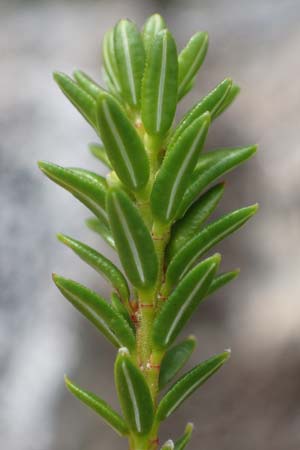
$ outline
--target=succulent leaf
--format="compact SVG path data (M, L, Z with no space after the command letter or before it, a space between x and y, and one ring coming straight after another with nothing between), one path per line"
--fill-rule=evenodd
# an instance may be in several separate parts
M159 389L162 390L178 373L190 358L196 346L196 340L194 336L191 336L186 339L168 350L165 355L162 361L160 370L159 381Z
M88 228L90 229L101 236L107 244L115 250L115 243L110 230L107 224L103 221L93 217L88 219L85 222Z
M117 389L119 399L125 419L132 431L139 435L143 435L149 432L153 423L153 404L149 388L143 374L133 363L126 348L120 348L115 364L115 382Z
M174 450L184 450L190 441L194 427L192 423L188 423L186 426L183 436L176 441L175 444Z
M170 416L181 404L185 400L199 387L223 365L228 359L230 355L230 351L224 351L224 352L209 359L201 363L179 379L170 389L165 395L160 402L156 414L156 419L160 422L164 420Z
M208 46L208 34L205 32L198 32L192 37L184 49L180 53L178 59L178 96L180 100L185 94L190 84L194 79L202 64L205 58L207 52Z
M74 383L67 377L65 377L65 383L70 392L83 403L89 407L101 416L108 425L116 431L119 435L124 436L128 434L129 430L123 418L115 411L114 411L110 405L90 391L84 390Z
M186 189L189 183L190 175L194 168L201 152L207 133L210 122L210 118L209 113L205 113L191 124L178 138L171 149L168 151L156 178L153 187L151 197L151 206L154 217L162 223L171 223L175 216Z
M153 242L150 234L137 208L127 195L123 192L115 188L110 190L107 197L107 210L109 217L111 229L118 253L125 272L128 278L136 288L147 289L153 287L156 281L158 272L158 263Z
M211 284L207 293L207 295L209 295L213 293L230 282L237 278L241 270L237 269L235 271L225 272L218 275L214 278Z
M168 30L164 29L157 33L149 50L142 86L142 105L141 110L143 123L146 130L149 135L164 136L170 128L173 121L176 109L177 99L178 67L176 43Z
M171 294L168 299L164 304L154 321L153 326L152 338L155 346L160 349L165 349L169 347L178 335L197 307L205 296L218 268L220 261L220 255L216 254L200 263L189 272L178 285Z
M80 87L85 90L88 94L96 100L100 93L104 92L104 89L99 86L94 80L82 71L78 70L75 70L73 74L74 78Z
M103 61L105 73L106 73L110 84L108 85L113 87L113 90L117 93L121 93L121 87L120 78L117 65L115 53L114 32L114 28L105 33L103 40L102 49Z
M158 14L154 14L148 18L144 25L142 35L146 54L148 53L153 41L156 36L158 32L166 28L166 24L163 18Z
M105 148L103 146L96 143L92 143L90 144L89 145L89 149L92 155L94 156L104 164L107 168L112 169L112 167L107 155Z
M53 279L57 287L68 301L92 323L103 333L108 340L118 347L126 346L131 351L135 351L135 337L132 330L124 318L120 314L115 311L113 307L106 302L102 297L84 286L72 280L64 278L54 274Z

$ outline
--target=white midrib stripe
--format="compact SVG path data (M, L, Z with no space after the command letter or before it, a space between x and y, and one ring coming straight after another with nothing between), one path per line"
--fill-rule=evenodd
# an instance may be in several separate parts
M107 333L113 340L117 342L117 343L121 348L122 344L117 337L111 330L105 321L89 306L80 299L77 295L72 293L68 290L66 288L66 292L67 291L69 296L76 302L83 306L85 310L87 310L88 313L92 315L95 320L100 324L102 328L104 328Z
M158 96L157 105L156 126L156 132L158 132L160 128L162 119L162 105L164 98L164 91L166 74L167 52L167 37L166 34L163 38L162 47L162 59L159 84Z
M140 419L139 410L137 402L135 395L134 388L127 369L125 362L123 362L122 365L123 372L124 376L128 389L129 394L132 404L134 413L134 417L137 431L141 433L141 424Z
M114 84L118 92L122 91L118 80L112 65L111 62L109 52L106 45L104 45L104 57L108 67L108 71L111 76L113 84ZM108 42L107 45L111 47L112 54L114 51L113 45L114 47L113 39L113 35L111 32L111 35L107 38Z
M131 162L129 158L125 147L121 137L114 123L109 110L106 102L105 101L101 104L103 104L103 108L104 114L113 135L122 158L129 174L134 187L138 186L137 185L137 181L136 178Z
M121 30L124 46L124 52L127 75L129 83L133 104L136 105L137 103L136 91L133 74L131 58L128 41L128 37L126 31L126 24L124 21L121 26Z
M229 91L229 89L227 89L223 95L219 100L214 107L214 108L211 109L210 114L213 115L221 105L223 102Z
M206 280L209 275L215 267L215 265L213 265L201 279L196 285L183 304L179 310L167 334L165 339L164 344L167 345L172 334L178 323L181 319L184 313L189 306L192 301L193 301L195 293L197 292L197 290L201 288L203 284Z
M200 253L203 254L206 250L206 249L210 247L220 240L228 234L233 230L240 224L245 220L245 217L230 227L226 229L223 233L217 235L217 237L211 241L205 246L202 248L201 249ZM198 252L186 266L182 274L182 276L188 271L192 264L196 261L199 256L199 254Z
M173 207L174 202L178 188L182 175L185 171L190 161L194 155L195 150L199 150L197 148L198 144L203 132L204 126L202 126L195 138L191 146L188 151L186 156L175 178L175 182L172 187L171 193L170 193L168 206L166 215L168 220L171 211Z
M92 199L81 191L77 189L71 188L82 197L89 203L97 210L100 211L100 212L104 218L108 221L108 216L106 212L101 206L101 205L96 202L96 201ZM61 183L61 180L60 178L55 176L56 175L51 174L51 177L60 183ZM67 188L71 187L66 183L62 183L62 184Z
M205 377L203 377L197 380L194 384L190 386L188 390L184 392L184 394L179 398L168 412L167 416L165 417L169 417L183 401L200 385L202 381L211 375L216 369L216 367L215 366L212 370L205 374Z
M136 266L141 282L143 283L145 282L145 278L143 269L139 253L137 249L129 227L122 210L119 204L116 200L117 199L113 198L114 205L120 221L125 235L135 262Z
M201 56L202 56L202 50L205 44L205 42L204 42L201 47L198 51L198 55L197 56L194 60L188 71L185 76L183 80L182 80L178 90L180 91L180 90L184 88L187 81L189 81L189 79L192 72L193 74L194 69L197 65Z

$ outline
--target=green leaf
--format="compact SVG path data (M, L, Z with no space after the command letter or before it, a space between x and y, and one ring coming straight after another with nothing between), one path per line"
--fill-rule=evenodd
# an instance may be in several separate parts
M107 198L107 211L109 216L110 224L113 236L119 255L122 264L126 274L131 283L137 288L145 289L153 287L156 281L158 273L158 263L153 242L150 234L137 208L127 195L123 192L115 188L109 191Z
M164 304L154 321L153 328L152 337L154 345L160 349L165 349L171 345L202 300L205 296L218 268L221 256L217 254L200 263L189 272L178 285Z
M110 230L106 223L102 221L95 218L90 218L85 221L85 222L88 228L90 229L101 236L108 245L114 249L115 249L115 244Z
M93 156L94 156L110 169L112 169L111 164L107 156L107 155L106 151L104 147L100 145L95 143L91 143L90 145L89 143L89 149Z
M189 82L182 91L181 95L179 96L178 97L178 102L188 93L192 90L195 84L196 79L195 78Z
M59 72L55 72L52 76L62 91L75 107L92 126L96 129L96 104L95 99L73 81L71 78L64 74Z
M154 39L149 52L142 85L142 120L148 134L153 135L164 136L169 129L173 121L176 109L177 101L177 90L178 68L177 53L175 41L171 34L168 30L161 30Z
M65 377L65 382L66 386L71 393L83 403L89 407L101 416L107 424L115 430L119 435L123 436L128 435L129 431L127 426L124 420L117 412L112 409L112 407L103 400L91 392L83 389L74 383L67 377Z
M174 450L184 450L189 442L191 438L194 426L192 423L188 423L186 426L183 436L176 441L175 444Z
M240 92L240 88L238 85L234 84L233 84L230 89L222 103L219 107L215 113L214 118L216 118L229 108L239 93Z
M148 18L144 25L142 35L144 43L144 45L146 53L148 53L153 41L156 36L158 32L166 28L166 24L162 16L158 14L154 14Z
M169 440L165 442L165 443L161 448L161 450L174 450L174 443L170 438Z
M122 302L120 298L117 294L113 292L111 296L111 301L112 305L117 312L124 317L124 318L133 330L134 332L136 331L133 323L129 314L128 310Z
M59 240L73 250L79 257L107 279L117 291L121 298L126 302L129 298L129 290L127 282L125 278L118 268L108 259L98 252L90 247L84 244L79 241L67 236L62 234L58 234L57 236Z
M117 25L114 32L114 46L116 59L118 68L119 78L121 84L122 96L130 106L138 107L140 103L142 78L145 64L145 52L141 35L135 24L132 21L123 19Z
M240 271L241 270L237 269L234 271L221 273L214 278L211 284L207 293L207 296L210 295L221 288L222 287L227 284L231 281L235 279L236 279L240 272Z
M178 373L186 363L191 356L196 346L196 340L194 336L191 336L186 339L173 347L167 351L162 361L159 377L159 389L162 390Z
M96 215L99 219L105 223L107 223L108 217L105 209L107 186L105 179L99 175L83 169L71 168L66 168L47 162L41 162L38 163L39 167L44 174L53 181L68 191L79 200Z
M201 231L191 240L174 256L169 265L166 274L166 283L167 289L170 289L180 278L184 276L197 260L217 243L239 228L255 214L258 208L257 204L240 209L225 215L219 219L211 223Z
M209 359L201 363L179 379L164 396L159 404L156 415L156 419L160 422L168 418L181 404L187 398L211 376L227 361L230 355L230 351L224 351L224 352Z
M69 302L103 333L106 338L116 346L119 347L126 345L130 351L135 351L135 336L132 330L124 318L114 310L114 308L110 305L99 295L80 284L72 280L64 278L54 274L53 279L57 287Z
M202 225L215 209L222 197L224 192L224 183L220 183L210 189L201 196L198 201L195 202L182 219L175 223L175 224L172 228L170 241L167 248L167 257L168 261L190 240L191 240L200 229Z
M121 91L121 86L119 73L115 55L114 36L114 28L105 33L103 40L102 51L104 68L107 75L110 81L110 85L116 93L119 94Z
M248 147L217 150L201 155L194 171L191 177L190 183L183 197L178 213L178 218L182 217L191 204L195 201L202 191L211 183L251 157L256 152L257 148L256 146L250 146Z
M153 421L153 404L149 388L145 379L140 369L135 366L131 360L127 348L121 348L117 357L115 365L115 382L117 389L119 399L124 416L130 428L135 434L142 435L147 434L151 429Z
M174 131L174 132L171 138L170 145L175 141L176 141L178 137L192 122L203 114L208 111L211 115L211 119L215 119L215 114L219 107L222 103L230 89L232 85L232 80L228 78L222 82L206 96L201 99L192 109L188 111Z
M74 78L80 87L85 90L88 94L96 100L97 100L98 97L100 93L104 92L104 89L99 86L94 80L82 71L78 70L75 70L73 74Z
M209 113L206 113L192 123L178 138L171 148L167 152L166 156L156 177L151 194L151 206L154 217L162 223L171 223L175 216L185 191L189 183L190 177L198 159L205 140L210 122Z
M102 94L99 96L97 106L97 118L99 131L109 159L113 168L122 182L131 189L135 191L141 190L147 183L149 176L149 163L144 146L137 132L116 100L115 100L108 94Z
M198 32L192 37L185 48L180 52L178 59L178 94L179 98L182 98L183 94L189 85L193 80L197 74L205 58L207 52L208 46L208 34L205 32Z

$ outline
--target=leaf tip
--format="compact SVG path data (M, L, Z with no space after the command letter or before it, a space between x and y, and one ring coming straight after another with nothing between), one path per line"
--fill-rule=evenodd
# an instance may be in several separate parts
M127 356L129 355L129 351L127 347L120 347L118 351L118 355L119 354L122 356Z

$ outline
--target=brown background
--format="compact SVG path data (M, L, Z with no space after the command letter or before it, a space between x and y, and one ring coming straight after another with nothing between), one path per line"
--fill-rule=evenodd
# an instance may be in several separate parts
M300 450L300 350L299 201L300 33L300 0L146 1L1 1L0 5L0 164L1 230L0 268L1 276L0 351L0 445L4 450L70 450L123 449L125 444L92 413L76 402L64 389L63 374L67 373L81 385L96 392L117 406L112 377L114 353L101 336L64 301L52 284L50 277L52 271L74 278L105 294L108 286L55 240L55 232L63 231L108 253L108 248L82 225L89 213L65 192L42 177L36 167L36 160L40 159L102 171L86 149L87 142L95 140L93 132L60 93L51 78L51 71L58 69L68 73L79 67L100 80L100 43L105 31L121 17L129 17L142 24L148 14L158 11L164 15L181 48L189 37L198 30L207 30L210 35L210 50L198 80L196 89L180 106L181 113L226 76L232 76L242 87L242 93L233 107L211 127L207 148L258 143L260 149L256 158L228 176L226 196L217 214L258 201L261 206L260 214L241 231L218 247L224 255L223 268L242 267L239 280L216 295L201 307L186 331L197 334L200 343L191 364L230 346L233 352L231 362L212 379L165 424L163 438L178 436L188 420L197 423L191 450Z

